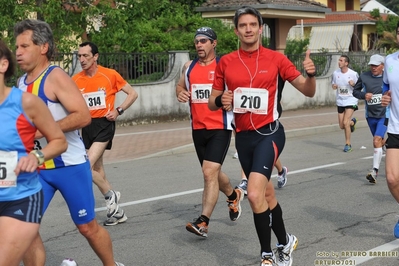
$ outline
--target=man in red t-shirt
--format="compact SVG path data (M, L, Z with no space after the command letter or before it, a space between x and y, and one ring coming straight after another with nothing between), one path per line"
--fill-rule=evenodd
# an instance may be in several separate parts
M83 70L74 76L73 79L79 88L89 108L92 120L91 124L82 129L82 137L85 147L88 151L88 155L92 169L93 181L98 187L105 198L107 209L107 219L103 225L115 225L126 221L127 217L124 212L118 205L121 195L119 191L114 191L106 178L103 163L103 156L105 149L110 150L112 146L112 142L115 132L115 122L118 116L123 114L124 111L131 106L138 96L136 92L130 84L125 81L119 73L112 69L106 68L97 64L99 54L97 46L93 43L89 42L85 42L79 45L78 56L80 62ZM114 106L116 94L122 90L127 96L120 106L116 108Z
M297 89L306 96L313 97L316 89L315 74L315 67L307 52L303 65L308 77L303 77L293 64L281 53L260 46L260 38L263 22L259 11L251 7L242 7L236 11L234 18L235 32L240 41L240 49L222 57L215 71L215 78L211 95L209 101L209 109L216 110L222 109L228 111L233 110L235 119L236 131L236 147L239 155L239 159L245 174L248 178L248 199L253 212L255 226L261 246L261 265L292 265L291 253L296 247L298 240L294 235L286 233L281 208L275 196L274 186L270 180L273 167L285 144L285 135L283 125L278 121L281 111L280 101L283 86L279 86L280 82L288 81ZM277 259L271 248L271 228L278 239L277 250L278 254Z
M215 32L209 27L202 27L197 30L194 37L194 44L199 58L186 62L183 68L182 74L176 88L176 94L178 101L184 103L189 102L191 114L192 134L194 144L202 169L204 181L204 186L201 216L193 222L187 223L186 228L188 231L203 237L207 237L209 220L216 204L218 199L219 190L226 194L229 209L229 213L231 221L235 221L241 216L241 209L240 202L243 198L244 194L242 190L233 188L227 175L221 171L221 166L224 160L230 144L232 129L232 124L233 114L224 110L219 110L213 113L208 107L208 101L214 78L214 73L218 59L215 54L215 48L217 44L217 37Z

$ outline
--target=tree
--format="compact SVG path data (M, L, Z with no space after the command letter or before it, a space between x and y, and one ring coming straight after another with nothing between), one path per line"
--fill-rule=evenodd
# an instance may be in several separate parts
M385 20L382 18L378 9L373 9L370 13L373 18L377 19L376 24L376 28L379 39L377 43L377 48L385 48L387 51L387 53L391 53L399 48L396 40L396 36L397 24L399 20L399 17L394 15L387 15L387 18Z
M399 0L379 0L380 3L388 8L394 12L398 14L399 14Z
M13 35L13 27L16 21L28 18L36 18L44 20L49 23L53 30L54 37L57 47L60 51L64 51L76 43L76 29L79 28L82 22L80 16L74 13L66 11L65 9L61 8L61 4L59 0L22 0L16 1L0 0L0 4L2 7L2 14L0 17L0 37L9 45L13 48L15 41Z
M232 29L217 19L203 19L199 13L194 13L194 8L206 0L189 1L179 0L127 0L115 2L114 0L19 0L15 1L5 0L0 0L2 8L2 16L0 16L0 37L13 47L14 40L13 35L14 22L30 17L35 14L37 18L48 22L52 28L58 51L63 52L74 51L82 40L91 40L97 44L101 52L160 52L172 50L194 50L193 39L195 30L202 26L212 27L219 36L218 52L225 53L237 48L236 37Z

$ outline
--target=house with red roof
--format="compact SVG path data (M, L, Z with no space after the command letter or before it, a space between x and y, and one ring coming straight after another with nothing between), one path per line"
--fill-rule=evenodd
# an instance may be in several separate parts
M250 0L246 1L240 0L209 0L195 11L201 12L203 17L208 18L232 19L234 15L235 10L244 5L255 7L261 14L270 31L270 48L283 52L285 48L287 38L297 38L310 37L309 49L314 53L321 52L337 52L360 51L367 51L375 48L375 44L378 39L376 32L376 19L372 17L368 11L361 11L361 0L320 0L316 1L308 0L297 1L291 0ZM388 15L380 13L383 18Z
M369 11L361 11L360 0L355 1L333 0L321 0L321 3L325 4L331 9L331 13L326 13L325 18L321 19L311 19L297 20L297 25L290 30L288 38L296 38L304 36L310 37L310 41L309 48L313 53L318 52L337 52L360 51L367 51L375 49L375 45L378 39L376 32L376 19L371 16ZM387 14L380 13L383 19L387 17Z

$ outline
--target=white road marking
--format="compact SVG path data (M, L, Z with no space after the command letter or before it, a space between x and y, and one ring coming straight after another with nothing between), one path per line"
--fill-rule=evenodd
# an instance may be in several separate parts
M147 131L137 132L125 133L115 134L114 137L121 137L125 136L134 135L149 134L161 132L169 132L173 131L186 130L190 129L191 131L191 127L182 127L184 128L169 129L159 130ZM301 117L306 117L319 116L335 114L335 112L330 112L326 113L322 113L312 114L297 116L280 117L279 120L291 119ZM317 128L319 127L314 127ZM289 131L291 130L286 130Z
M125 206L136 205L138 204L150 202L159 200L171 198L185 195L197 193L203 191L203 189L195 189L193 190L185 191L177 193L174 193L166 195L139 200L135 201L127 202L120 204L118 205L122 207ZM95 212L104 211L106 210L106 207L95 208Z
M190 190L176 193L175 193L144 199L140 200L121 203L119 206L127 206L150 202L176 197L202 192L203 188L199 189ZM324 168L328 168L340 165L345 164L344 162L339 162L331 164L323 165L315 167L307 168L288 172L291 174L302 173ZM94 210L97 212L106 210L106 207L101 207ZM272 178L278 177L276 173L275 175L272 175Z
M167 132L183 130L191 129L191 127L185 127L183 128L169 129L159 130L145 131L139 132L123 133L119 134L115 134L114 137L119 137L133 135L151 134L152 133Z
M367 256L355 257L351 257L344 260L352 260L356 263L353 265L359 265L363 263L371 260L377 257L369 256L370 252L387 251L391 251L399 248L399 239L391 242L387 243L366 251ZM191 190L160 196L139 200L135 201L127 202L120 204L121 207L126 206L134 205L156 201L165 199L187 195L202 192L204 188ZM294 174L313 171L318 169L329 168L341 165L346 164L345 162L339 162L335 163L323 165L307 168L291 171L289 171L290 174ZM106 207L95 208L95 212L106 211ZM273 175L272 174L272 178L277 178L277 174ZM364 159L369 159L373 157L365 157Z
M362 263L366 262L375 258L380 258L378 257L369 256L370 252L376 252L380 251L381 252L391 251L399 248L399 239L398 239L382 245L381 245L370 250L366 251L368 255L366 256L360 256L358 257L356 256L348 258L347 260L351 260L355 261L354 264L354 265L358 265Z

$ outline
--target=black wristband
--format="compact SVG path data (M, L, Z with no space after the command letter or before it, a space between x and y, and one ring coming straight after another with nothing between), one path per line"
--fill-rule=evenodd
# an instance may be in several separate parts
M218 96L215 98L215 105L218 107L222 107L223 105L221 100L222 96L222 94Z
M315 72L312 74L306 72L307 76L310 78L312 78L316 76L316 72Z

